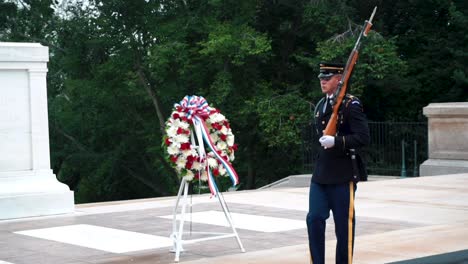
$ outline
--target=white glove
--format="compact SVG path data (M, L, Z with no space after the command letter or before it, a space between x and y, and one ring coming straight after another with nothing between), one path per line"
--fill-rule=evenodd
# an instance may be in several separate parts
M320 138L319 141L321 144L325 149L333 147L335 144L335 137L326 135Z

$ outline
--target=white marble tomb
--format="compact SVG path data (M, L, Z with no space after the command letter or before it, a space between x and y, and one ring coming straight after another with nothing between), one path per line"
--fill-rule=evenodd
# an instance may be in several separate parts
M59 182L51 169L50 162L46 80L48 56L48 47L35 43L16 43L0 42L0 219L7 219L45 215L69 213L74 211L74 197L68 186Z

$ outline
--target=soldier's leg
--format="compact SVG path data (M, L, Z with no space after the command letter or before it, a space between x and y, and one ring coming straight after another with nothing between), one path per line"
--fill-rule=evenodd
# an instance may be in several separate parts
M331 197L330 201L335 224L335 232L337 240L336 255L336 264L351 264L352 262L354 243L355 220L354 201L354 196L356 188L356 184L352 182L346 184L336 185L331 192Z
M330 209L327 197L326 190L326 186L311 182L309 197L309 211L307 215L307 225L309 241L309 246L311 259L311 263L318 264L323 264L325 261L325 236L326 220L329 216Z

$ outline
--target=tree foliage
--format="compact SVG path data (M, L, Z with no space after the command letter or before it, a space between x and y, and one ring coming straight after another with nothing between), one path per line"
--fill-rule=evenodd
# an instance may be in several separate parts
M370 36L363 41L359 59L352 77L351 92L360 97L371 120L422 120L422 107L432 102L466 101L468 97L467 4L462 1L418 0L385 2L380 0L332 1L281 0L269 1L202 0L196 1L172 0L121 0L60 2L56 1L20 0L12 1L0 0L0 41L39 42L50 48L48 87L52 166L58 177L75 191L77 202L85 202L139 198L174 194L178 187L177 177L166 161L161 147L164 125L172 106L186 95L200 94L229 118L239 149L234 165L239 174L244 189L254 188L291 174L301 173L301 132L303 125L310 122L315 103L322 97L316 75L319 61L345 61L365 20L376 4L378 9Z

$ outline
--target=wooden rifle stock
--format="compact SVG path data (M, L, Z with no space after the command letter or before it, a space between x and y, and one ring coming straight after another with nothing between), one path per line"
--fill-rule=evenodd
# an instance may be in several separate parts
M372 20L375 14L377 7L375 7L371 15L370 19L366 21L362 30L351 53L348 58L343 74L337 89L334 95L335 101L334 100L333 110L332 114L322 135L336 136L337 132L338 112L345 95L346 95L349 80L353 70L358 58L361 37L363 36L367 37L367 34L372 26Z

